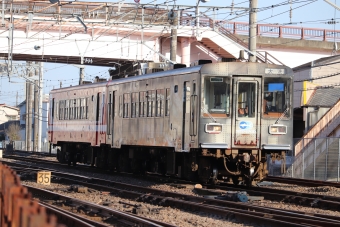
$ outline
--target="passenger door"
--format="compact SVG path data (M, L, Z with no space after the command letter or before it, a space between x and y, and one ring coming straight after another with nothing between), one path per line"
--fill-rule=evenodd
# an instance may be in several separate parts
M233 126L232 133L232 147L237 148L259 148L260 126L259 128L260 116L259 101L258 97L261 93L260 78L248 77L239 77L235 76L233 79L233 109L232 122Z
M115 145L113 144L114 134L114 126L115 108L115 91L109 91L108 97L107 114L107 144L108 142L111 146Z
M190 113L190 90L191 90L189 81L185 81L184 83L183 92L183 113L182 132L182 151L188 151L189 149L189 144L191 140L190 137Z

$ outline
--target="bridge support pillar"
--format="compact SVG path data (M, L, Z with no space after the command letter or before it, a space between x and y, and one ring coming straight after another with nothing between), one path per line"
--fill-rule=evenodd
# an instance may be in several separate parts
M190 57L191 51L191 39L189 38L182 38L181 43L182 54L181 63L183 64L187 64L185 65L190 66L190 59L191 55Z

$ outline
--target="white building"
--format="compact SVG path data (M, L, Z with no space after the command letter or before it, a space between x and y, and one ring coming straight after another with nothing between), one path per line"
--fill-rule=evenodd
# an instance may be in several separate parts
M294 75L294 98L293 102L294 112L294 133L296 133L295 138L300 138L312 128L338 101L340 98L340 90L339 86L340 76L340 55L336 55L334 56L326 57L315 60L294 68L293 67Z
M0 104L0 124L10 121L19 120L20 117L19 112L19 108L6 105L7 104Z
M41 143L42 151L49 151L44 147L46 146L47 148L48 140L48 119L49 99L49 95L47 94L43 96L42 105L42 119L38 119L42 121L42 130ZM25 141L26 135L26 101L21 102L18 106L20 110L20 122L21 130L20 134L22 139ZM31 140L33 144L34 130L34 123L35 119L34 114L33 114L32 119L32 136ZM33 108L32 113L33 113L35 112Z

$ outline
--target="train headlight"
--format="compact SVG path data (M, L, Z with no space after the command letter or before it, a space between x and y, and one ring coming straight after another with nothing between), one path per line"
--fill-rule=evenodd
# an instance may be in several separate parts
M205 128L205 132L207 133L214 134L218 134L222 132L222 125L220 124L206 124Z
M251 172L249 172L250 174L251 177L253 175L255 171L255 167L251 167L249 171Z
M269 134L287 134L287 126L283 125L279 125L275 124L274 125L270 125L269 128Z

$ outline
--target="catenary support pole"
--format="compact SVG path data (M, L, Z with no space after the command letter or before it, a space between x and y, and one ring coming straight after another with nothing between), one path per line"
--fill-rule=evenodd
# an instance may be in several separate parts
M34 77L34 99L33 104L34 102L34 111L33 136L33 150L35 151L39 151L38 148L38 142L39 138L38 135L39 117L39 91L38 80L39 70L37 67L37 62L35 62L34 65L33 72L35 76Z
M250 7L249 26L249 51L250 49L249 58L249 62L256 62L256 40L257 30L256 32L257 26L257 9L258 1L256 0L250 0Z
M39 137L38 144L38 151L42 151L41 147L42 137L42 124L44 119L43 118L43 113L42 115L43 109L42 103L43 99L43 64L41 61L39 64L39 97L38 114L39 118L38 131L38 139ZM46 139L47 141L47 138Z

